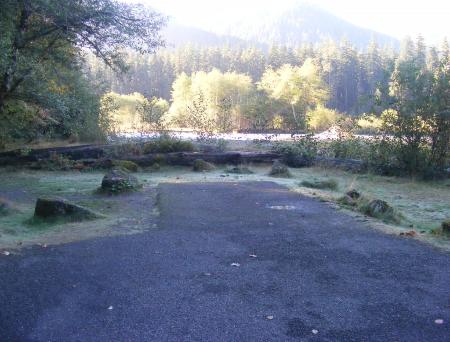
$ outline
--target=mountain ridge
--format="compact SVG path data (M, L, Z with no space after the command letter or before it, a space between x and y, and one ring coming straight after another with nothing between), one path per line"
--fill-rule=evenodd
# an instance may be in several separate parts
M262 21L262 17L249 17L245 21L241 20L231 24L226 29L209 29L179 24L175 22L170 22L164 33L169 46L177 47L188 44L198 45L203 47L224 45L237 46L258 46L266 48L272 45L295 47L307 43L317 44L324 41L331 40L337 43L344 39L361 49L365 49L373 39L381 46L399 47L399 40L388 35L355 25L327 11L315 6L301 4L283 12L266 15Z

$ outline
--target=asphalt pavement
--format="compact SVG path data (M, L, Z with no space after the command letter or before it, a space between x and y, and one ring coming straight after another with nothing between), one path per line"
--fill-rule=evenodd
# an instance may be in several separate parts
M450 255L415 240L381 233L317 200L301 196L271 182L209 183L161 184L158 189L159 227L140 234L101 238L45 248L37 247L22 250L18 255L0 256L0 341L346 341L450 341Z

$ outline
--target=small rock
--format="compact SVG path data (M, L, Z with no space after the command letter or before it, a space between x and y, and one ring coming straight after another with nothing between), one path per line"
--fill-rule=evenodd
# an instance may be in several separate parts
M315 336L316 335L320 332L318 330L314 329L313 328L312 332Z
M79 221L95 219L102 216L88 209L69 202L67 200L59 198L38 198L35 208L34 217L47 220L66 219L70 221Z
M270 315L266 316L266 319L269 320L273 320L274 318L274 316L273 315Z
M140 185L137 178L127 172L122 170L114 169L107 173L103 178L101 186L101 190L107 192L111 194L117 194L123 192L139 189Z
M354 200L360 199L361 195L357 190L353 189L349 191L345 194L349 197Z
M440 325L444 323L444 320L442 319L437 319L433 322L436 322L434 323Z
M108 309L109 310L113 310L113 306L109 306Z
M392 207L386 202L382 200L376 199L377 200L372 200L368 205L366 214L373 217L379 217L394 211L393 210Z

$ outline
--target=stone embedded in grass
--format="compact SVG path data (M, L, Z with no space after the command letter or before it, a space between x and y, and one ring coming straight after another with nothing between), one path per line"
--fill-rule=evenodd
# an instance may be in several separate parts
M374 216L379 215L385 214L393 210L387 202L382 200L376 199L377 200L372 200L368 205L368 207L371 213L373 213Z
M357 190L351 189L353 190L348 191L344 196L338 199L338 202L343 205L352 206L352 207L357 206L359 202L363 199L362 195Z
M197 172L210 171L214 170L215 168L216 167L212 164L201 159L198 159L194 161L193 166L193 171Z
M382 200L377 199L369 202L370 203L365 204L360 208L363 213L371 217L383 219L389 221L398 221L395 215L394 210L387 202Z
M71 203L64 199L58 198L38 198L35 208L34 217L50 221L59 220L61 219L74 222L79 221L96 219L102 216L88 209L78 205Z
M289 171L288 167L277 160L277 161L274 162L271 169L269 173L270 176L277 177L283 177L287 178L291 177L290 171Z
M112 194L118 194L123 192L137 190L141 186L139 183L137 178L125 171L117 169L113 169L104 176L102 182L101 187L101 191L106 192Z
M332 179L327 179L329 180L316 181L318 180L312 181L302 181L301 184L302 186L315 189L325 189L336 190L338 186L338 184L336 180Z
M355 200L359 199L360 197L361 199L361 195L357 190L353 189L349 191L346 193L346 197L347 196L352 199Z

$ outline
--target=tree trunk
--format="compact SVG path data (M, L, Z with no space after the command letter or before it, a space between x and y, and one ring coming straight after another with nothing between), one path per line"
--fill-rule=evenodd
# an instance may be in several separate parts
M297 116L295 111L295 107L293 103L291 103L292 112L295 124L296 124L297 127L298 125Z

